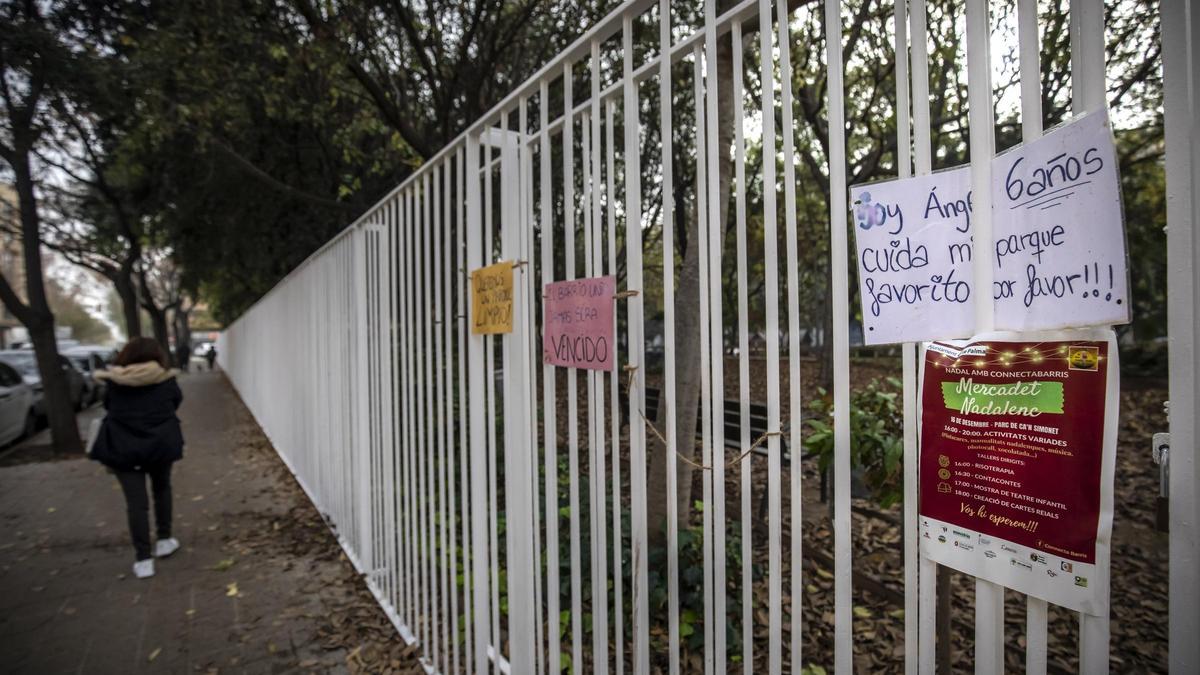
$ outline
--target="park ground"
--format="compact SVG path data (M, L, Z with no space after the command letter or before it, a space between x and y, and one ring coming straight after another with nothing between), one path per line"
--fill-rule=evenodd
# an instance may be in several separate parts
M39 436L0 455L0 520L5 536L0 542L0 669L9 673L343 673L422 672L320 518L221 373L203 372L180 377L186 401L180 411L186 442L185 458L174 471L175 533L184 546L176 555L157 562L157 575L148 581L134 578L122 496L115 480L103 467L80 456L64 457L48 452ZM94 408L81 417L81 424L101 412Z

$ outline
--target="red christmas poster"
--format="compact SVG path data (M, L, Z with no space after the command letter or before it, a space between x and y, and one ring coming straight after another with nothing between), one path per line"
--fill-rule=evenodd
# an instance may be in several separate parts
M923 368L920 476L921 549L926 557L954 568L1092 615L1106 613L1108 598L1108 541L1111 531L1113 473L1117 416L1115 343L1111 331L1106 329L1045 334L996 334L967 340L928 343Z

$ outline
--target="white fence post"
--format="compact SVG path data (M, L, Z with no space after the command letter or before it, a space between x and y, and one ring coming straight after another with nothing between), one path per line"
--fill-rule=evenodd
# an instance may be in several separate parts
M1168 329L1170 350L1170 517L1169 586L1170 595L1169 664L1172 672L1183 673L1200 671L1200 539L1200 502L1197 498L1197 487L1200 483L1200 464L1197 460L1197 420L1200 416L1200 357L1195 340L1200 328L1197 312L1200 298L1200 197L1200 123L1196 113L1200 98L1200 7L1189 0L1164 0L1162 7L1167 198Z

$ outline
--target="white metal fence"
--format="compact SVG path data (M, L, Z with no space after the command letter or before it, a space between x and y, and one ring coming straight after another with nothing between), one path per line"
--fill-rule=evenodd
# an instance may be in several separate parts
M698 28L673 25L669 0L630 0L588 32L289 276L225 332L218 352L230 379L340 540L404 639L419 642L428 669L444 672L556 673L571 663L576 672L681 672L680 569L674 469L665 472L666 486L648 485L648 456L661 433L672 468L676 463L676 353L666 347L660 374L667 418L657 425L646 423L647 315L662 308L662 343L675 344L675 247L643 243L643 233L659 227L662 243L675 241L676 203L688 203L699 223L700 293L702 420L704 671L723 671L737 658L753 673L755 610L766 610L768 672L799 671L801 663L830 663L844 673L853 665L849 428L849 321L841 5L743 0L718 15L715 0L707 0ZM783 130L795 130L788 45L797 10L823 20L827 39L829 230L833 283L835 653L801 654L801 483L798 465L785 471L780 452L784 437L798 457L801 442L801 373L799 354L800 316L794 133L776 139L776 109ZM1195 429L1197 202L1197 10L1184 0L1164 2L1172 289L1172 665L1182 672L1198 665ZM553 280L618 273L627 292L620 301L619 372L610 374L539 367L540 285ZM903 347L905 480L905 666L909 672L934 670L935 564L919 559L916 541L916 345ZM899 175L932 169L925 3L912 0L894 7ZM723 415L727 376L740 382L741 449L749 448L747 287L760 282L764 290L767 415L765 482L751 455L726 466ZM965 0L971 157L994 155L988 1ZM1071 1L1073 99L1077 113L1105 104L1103 8L1100 0ZM495 338L469 335L466 273L501 259L516 265L513 333ZM979 580L976 585L975 658L978 672L1002 672L1004 665L1004 588ZM1041 134L1036 0L1019 0L1021 103L1025 139ZM730 205L736 223L737 251L722 250L719 161L718 101L734 97L734 175ZM767 493L767 607L750 594L751 496ZM740 471L742 568L726 569L726 469ZM1108 667L1108 619L1081 616L1081 669L1095 673ZM650 570L648 491L666 490L668 547L665 569ZM1048 606L1029 598L1026 627L1028 672L1046 672ZM739 325L723 326L723 256L736 255ZM718 91L718 40L731 35L732 91ZM748 225L745 183L759 172L762 218ZM746 111L745 55L760 62L758 99ZM746 269L748 230L765 247L762 273ZM741 646L727 645L729 602L741 604ZM726 327L738 333L738 373L725 373ZM634 53L634 26L659 35L657 51ZM696 162L689 185L675 185L677 156ZM763 162L746 156L745 130L760 134ZM988 162L974 163L974 185L987 186ZM979 247L974 265L990 271L989 247ZM986 239L991 227L983 207L975 225ZM719 592L740 575L741 598Z

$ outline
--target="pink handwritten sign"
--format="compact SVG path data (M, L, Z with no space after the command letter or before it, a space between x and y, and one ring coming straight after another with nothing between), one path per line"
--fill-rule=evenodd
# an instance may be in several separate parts
M546 284L544 290L543 358L545 364L566 367L610 371L614 369L615 340L614 309L616 285L614 276L605 276Z

